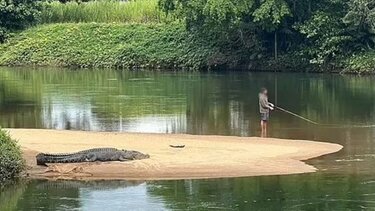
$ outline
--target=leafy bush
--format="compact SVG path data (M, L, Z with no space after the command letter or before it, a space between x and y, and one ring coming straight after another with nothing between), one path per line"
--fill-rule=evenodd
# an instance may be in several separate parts
M4 183L6 181L14 178L18 176L23 171L24 167L24 161L21 154L20 148L14 139L13 141L7 131L0 129L0 184Z
M79 2L73 1L65 3L61 3L58 1L54 1L49 3L45 3L45 8L42 12L41 17L41 23L52 23L87 22L110 23L114 22L119 23L134 22L138 23L161 22L166 21L167 19L166 15L158 9L158 0L147 0L127 1L129 2L104 0L105 1L99 1Z
M367 51L356 54L354 54L346 58L344 58L342 64L341 62L342 69L346 72L350 72L363 73L365 74L370 73L374 73L375 71L375 50L369 50L371 51Z
M351 47L354 50L360 51L365 50L373 49L375 46L375 0L350 0L349 3L348 11L343 20L346 24L348 33L353 37L353 41Z
M3 42L7 36L8 31L21 29L29 25L35 21L38 15L41 8L39 2L32 0L11 0L13 1L5 0L0 0L0 42Z
M341 19L341 18L333 15L322 12L318 12L308 21L303 24L296 27L300 32L300 33L304 34L310 43L302 48L302 54L310 58L310 62L314 64L323 64L335 59L341 55L344 55L347 51L345 47L350 43L352 38L349 35L345 34L344 24Z

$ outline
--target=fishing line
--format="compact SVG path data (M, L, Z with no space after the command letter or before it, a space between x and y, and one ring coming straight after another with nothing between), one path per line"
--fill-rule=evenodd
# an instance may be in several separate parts
M329 124L319 123L304 117L297 114L286 109L282 108L278 106L275 106L275 108L279 110L284 112L301 119L314 125L321 126L329 128L373 128L375 127L375 123L374 125L368 125L364 124L358 125L349 125L333 124Z

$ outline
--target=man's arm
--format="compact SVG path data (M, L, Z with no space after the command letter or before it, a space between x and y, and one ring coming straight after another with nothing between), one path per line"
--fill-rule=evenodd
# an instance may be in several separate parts
M268 102L268 105L269 109L274 110L274 104Z
M271 110L275 109L274 108L273 104L268 102L269 101L265 98L262 98L260 99L261 105L263 108L267 108Z
M261 98L260 100L260 104L263 108L267 108L272 110L271 111L274 109L274 105L272 103L268 102L267 98Z

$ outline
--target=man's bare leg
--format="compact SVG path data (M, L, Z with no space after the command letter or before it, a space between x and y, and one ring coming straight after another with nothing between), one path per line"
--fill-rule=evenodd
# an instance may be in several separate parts
M264 131L265 127L264 129L264 122L265 121L261 120L261 137L264 137L264 133L265 135Z
M264 134L263 137L266 138L267 136L267 121L264 121L263 124L264 129L262 130L264 130Z

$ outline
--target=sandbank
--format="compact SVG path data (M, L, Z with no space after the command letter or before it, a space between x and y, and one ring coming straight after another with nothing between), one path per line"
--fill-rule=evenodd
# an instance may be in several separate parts
M36 129L7 129L13 138L17 139L22 149L27 165L27 173L31 178L68 179L88 180L93 179L105 179L152 180L212 178L241 177L267 175L279 175L315 172L316 168L303 162L305 160L339 151L342 147L341 145L322 142L298 140L290 140L271 138L223 136L211 136L176 134L156 134L134 133L99 132L71 131ZM59 164L50 164L49 167L36 166L35 155L40 152L57 153L68 153L97 147L113 147L121 149L136 150L150 155L150 159L122 162ZM168 145L185 145L184 149L172 148Z

